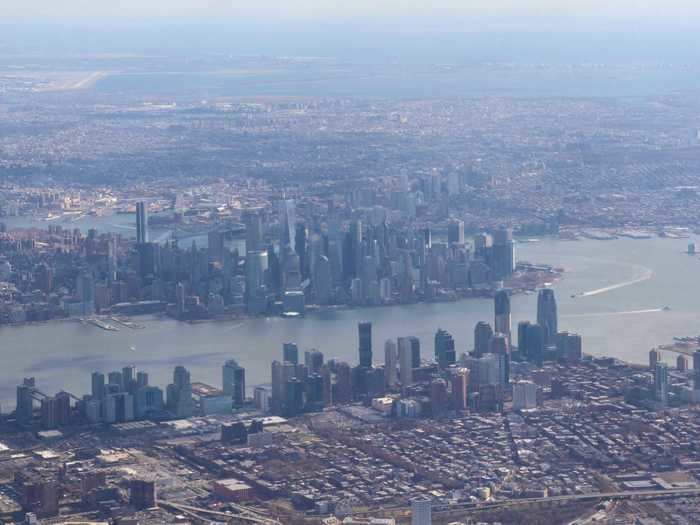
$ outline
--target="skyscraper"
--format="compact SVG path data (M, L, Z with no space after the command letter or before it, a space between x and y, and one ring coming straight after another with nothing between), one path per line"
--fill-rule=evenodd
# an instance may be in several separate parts
M661 356L660 351L654 348L654 349L650 350L649 355L649 367L652 371L652 373L655 369L656 363L661 361ZM695 360L695 355L694 358Z
M310 374L320 373L324 363L324 357L323 353L317 350L311 350L305 352L305 364L308 369Z
M700 390L700 350L696 350L693 354L693 386L695 390Z
M248 211L244 213L243 219L246 226L246 240L245 245L246 253L250 251L258 251L262 249L263 235L263 228L261 215L256 211Z
M105 377L103 373L93 372L91 379L91 394L94 399L100 400L104 397L105 381Z
M451 220L448 224L448 244L464 244L465 240L464 231L464 222L460 220Z
M493 335L493 331L489 323L481 321L476 324L474 332L474 352L476 357L480 357L489 352L489 345L490 340Z
M142 201L136 202L136 225L137 243L140 244L148 242L148 213L146 203Z
M499 280L507 279L512 276L514 267L514 245L512 237L512 230L503 227L495 232L492 250L492 267L494 279Z
M421 367L421 354L420 341L418 337L414 336L408 336L407 338L410 344L411 352L411 361L413 369Z
M294 251L296 247L296 216L295 201L292 199L284 199L279 202L279 221L281 230L280 239L280 253L285 254L287 248Z
M510 297L508 291L504 289L501 289L496 292L494 299L494 305L495 319L494 328L495 332L505 334L511 341L511 310Z
M460 368L455 370L451 376L452 398L453 408L459 412L466 411L468 407L468 396L469 370L465 368Z
M225 362L222 368L222 389L224 394L232 398L234 406L239 407L243 405L245 401L245 369L239 365L235 359L230 359Z
M397 366L398 360L396 343L392 340L387 340L385 343L385 379L387 387L391 388L395 387L398 382L397 373Z
M435 335L434 343L435 357L436 360L440 369L444 369L456 362L455 343L453 337L446 331L439 328Z
M167 408L175 417L188 417L192 416L194 409L194 404L192 396L192 388L190 380L190 374L188 370L182 366L176 366L173 375L173 383L167 386Z
M294 343L289 342L287 343L283 343L283 361L291 363L295 365L299 364L299 359L298 346Z
M499 383L502 387L509 383L510 371L510 355L509 342L507 336L504 334L495 333L490 342L490 352L498 357L499 361Z
M654 392L655 400L665 407L668 403L668 372L667 365L661 362L657 362L654 369Z
M556 345L556 335L558 331L557 306L553 288L544 288L539 291L537 305L537 324L541 326L544 330L545 346L550 347Z
M368 368L372 366L372 323L365 321L358 323L359 349L359 360L360 366Z
M401 384L404 387L410 386L413 382L413 361L411 343L410 339L406 337L399 337L398 340L399 366L399 372Z

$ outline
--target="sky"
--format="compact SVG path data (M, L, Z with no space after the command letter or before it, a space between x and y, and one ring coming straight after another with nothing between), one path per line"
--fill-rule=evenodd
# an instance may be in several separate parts
M696 16L700 11L697 0L447 0L1 0L0 5L0 17L77 19L82 18L121 17L175 18L185 16L203 18L234 17L276 18L282 20L311 20L316 19L335 20L347 18L450 16L527 16L551 18L566 17L577 17L599 19L612 18L623 19L629 17L639 19L653 16L677 22L687 21L688 16Z

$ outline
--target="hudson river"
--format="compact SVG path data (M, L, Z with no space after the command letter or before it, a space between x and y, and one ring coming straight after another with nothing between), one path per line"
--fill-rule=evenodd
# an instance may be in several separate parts
M423 357L430 358L433 353L433 333L440 326L454 335L459 353L471 349L473 328L478 320L494 321L492 301L484 299L470 299L457 302L362 309L347 309L295 319L278 318L189 324L166 319L136 318L146 328L111 332L76 322L54 322L29 326L0 328L2 360L0 372L0 400L3 412L13 409L15 386L26 376L36 376L38 388L51 395L63 388L79 396L90 391L90 373L95 370L106 372L132 363L149 373L151 383L164 387L170 381L173 367L181 363L192 371L192 380L220 386L220 367L226 359L234 357L246 368L248 388L269 381L271 360L280 358L282 342L297 342L303 355L304 349L317 348L328 358L340 357L354 365L357 361L357 321L370 319L373 323L374 362L382 363L384 340L402 335L415 335L421 339ZM671 342L673 336L700 334L700 259L684 254L689 240L655 239L646 240L578 241L545 240L516 245L516 259L549 264L565 268L564 278L554 285L559 305L560 329L575 331L583 336L585 353L618 357L629 362L646 363L649 348ZM512 304L514 330L518 321L536 318L536 298L533 294L513 297ZM667 352L664 357L670 363L676 356Z

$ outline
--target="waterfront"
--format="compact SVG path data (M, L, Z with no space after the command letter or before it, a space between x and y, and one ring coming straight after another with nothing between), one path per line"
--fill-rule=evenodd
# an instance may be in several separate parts
M181 363L191 370L193 380L220 385L220 365L229 357L236 357L247 370L249 387L269 380L270 361L280 357L282 341L296 341L301 349L318 348L327 358L338 357L355 364L357 360L356 321L368 319L374 322L374 362L383 360L383 340L401 335L417 335L421 340L423 357L430 358L433 351L433 334L439 326L454 334L459 353L471 348L473 327L478 320L493 321L492 301L484 299L469 299L453 303L426 304L366 309L345 309L298 319L256 319L241 321L188 324L166 319L138 319L146 328L113 332L74 322L57 322L27 326L2 328L2 353L4 365L0 375L0 399L4 412L14 407L14 388L23 376L34 375L41 391L52 393L64 388L79 396L89 391L90 373L97 369L105 372L132 363L150 373L152 383L163 386L170 381L173 366ZM688 242L696 239L653 239L644 240L620 239L608 241L565 241L550 239L516 246L518 260L551 264L565 268L564 278L554 285L559 303L560 329L576 331L583 336L585 353L614 356L630 362L646 363L649 348L671 342L673 335L696 335L700 318L697 312L700 284L696 276L700 268L700 259L684 254ZM512 299L513 327L521 320L535 318L536 300L535 295L522 295ZM664 356L669 363L676 356L668 352Z

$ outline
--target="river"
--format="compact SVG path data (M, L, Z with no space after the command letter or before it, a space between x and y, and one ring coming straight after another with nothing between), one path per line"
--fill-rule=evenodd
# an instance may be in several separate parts
M492 301L484 299L468 299L457 302L360 309L346 309L294 319L275 318L189 324L167 319L138 318L145 328L112 332L74 322L55 322L26 326L0 328L3 367L0 371L0 400L4 412L13 408L15 387L24 376L35 376L39 389L52 394L64 388L79 396L90 391L90 372L97 369L106 372L131 363L150 373L151 383L164 387L170 381L173 367L181 363L192 371L192 380L220 386L220 367L226 359L234 357L246 368L248 387L269 381L271 360L280 358L282 342L297 341L301 352L312 347L321 350L327 358L338 357L355 364L357 360L357 321L370 319L373 323L374 361L382 363L384 340L402 335L415 335L421 339L423 357L430 357L433 352L432 336L439 326L453 333L459 353L471 348L473 326L480 320L494 321ZM654 238L645 240L622 239L606 241L587 240L571 241L548 239L515 246L518 260L551 264L565 268L564 278L554 285L559 305L560 329L575 331L582 335L585 353L613 356L634 363L646 363L649 348L671 342L672 336L700 334L700 259L684 253L688 243L695 240ZM534 320L536 313L536 295L520 295L512 299L513 327L521 320ZM670 363L676 356L668 352L664 357Z

